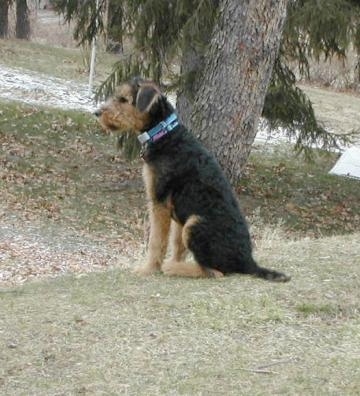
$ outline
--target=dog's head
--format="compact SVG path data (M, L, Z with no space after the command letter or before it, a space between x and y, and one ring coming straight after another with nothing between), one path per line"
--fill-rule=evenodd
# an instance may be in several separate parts
M142 79L137 77L128 82L122 84L115 89L114 95L105 102L95 113L104 129L113 131L126 132L130 131L141 132L150 129L169 115L173 110L165 97L161 92L160 89L154 82Z

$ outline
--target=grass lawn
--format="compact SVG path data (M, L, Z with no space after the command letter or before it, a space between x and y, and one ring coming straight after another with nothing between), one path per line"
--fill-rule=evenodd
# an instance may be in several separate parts
M270 151L254 149L242 180L236 188L243 208L252 226L256 256L261 264L289 273L293 280L286 284L274 284L244 276L233 276L217 280L169 279L161 275L144 278L135 277L130 270L135 261L143 260L147 228L145 199L141 178L141 161L125 162L115 147L115 137L102 135L95 120L89 114L26 106L9 102L0 102L0 395L7 395L237 395L241 394L258 395L279 394L358 395L360 387L360 319L359 310L360 288L360 182L326 174L336 160L336 155L317 152L311 164L281 147ZM39 280L16 286L25 280L63 274L52 279Z
M268 265L272 263L293 275L292 281L286 284L275 284L243 276L233 276L218 280L170 279L160 275L140 279L124 269L77 277L68 276L0 291L0 393L6 395L101 395L203 395L276 394L357 395L360 387L359 278L360 234L309 241L286 242L274 239L270 248L262 247L257 257Z
M8 210L18 212L25 218L39 218L80 230L93 232L100 237L106 232L108 237L110 232L124 234L129 226L135 238L139 237L137 221L144 202L131 203L138 200L136 193L142 190L140 164L129 164L122 160L115 148L115 138L103 135L100 131L95 119L90 114L53 110L41 109L3 102L2 107L2 117L0 121L0 135L1 145L0 160L3 165L0 179L1 193ZM134 209L129 213L129 206Z
M89 59L89 54L78 48L51 47L47 45L31 42L25 40L7 39L0 39L0 63L10 67L22 68L33 71L68 80L75 80L84 82L88 82L88 68L86 59ZM116 56L105 52L100 52L97 54L96 67L96 74L95 78L96 82L101 82L106 78L112 69L112 65L120 59Z
M323 123L328 129L336 133L347 133L355 131L358 135L357 141L360 141L360 121L358 116L360 105L360 97L342 92L336 92L322 88L317 87L313 87L309 85L301 85L300 87L308 96L313 104L315 112L319 121Z
M327 174L336 161L338 155L316 151L313 162L306 162L303 157L289 153L289 146L271 148L267 153L262 147L254 149L244 175L237 189L242 205L248 214L256 213L266 222L274 225L278 222L282 223L284 229L291 235L318 237L356 231L360 229L360 181L349 179Z

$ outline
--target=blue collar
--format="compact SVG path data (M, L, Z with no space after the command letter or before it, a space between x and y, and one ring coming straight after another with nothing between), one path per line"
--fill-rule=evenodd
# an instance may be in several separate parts
M144 144L148 142L155 142L163 137L173 130L175 127L179 125L179 124L176 113L173 113L153 128L146 132L145 132L138 136L138 139L141 144Z

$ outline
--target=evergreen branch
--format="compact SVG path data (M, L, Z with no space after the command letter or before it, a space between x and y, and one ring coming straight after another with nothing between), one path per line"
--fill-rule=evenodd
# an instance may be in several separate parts
M141 59L141 56L138 54L134 54L126 57L115 63L113 67L112 71L106 79L102 83L97 90L95 95L95 99L97 102L101 101L105 99L113 93L116 86L132 77L140 75L147 78L151 76L151 66Z
M278 59L275 61L273 76L265 100L263 115L268 120L268 127L272 130L279 128L284 128L286 134L295 140L295 144L294 149L298 152L304 152L310 159L313 146L320 147L325 150L334 149L338 149L351 141L352 134L337 135L326 130L316 119L311 102L303 91L299 88L295 86L295 77L291 70Z

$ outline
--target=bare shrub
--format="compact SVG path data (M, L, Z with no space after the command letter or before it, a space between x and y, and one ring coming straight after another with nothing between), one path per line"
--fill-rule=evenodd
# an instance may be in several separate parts
M327 61L323 55L319 61L314 60L310 60L310 81L306 78L300 75L295 65L292 66L299 81L302 82L318 84L322 86L345 91L351 90L360 93L360 78L358 67L360 61L359 57L353 49L350 49L347 53L346 59L341 59L335 58Z

